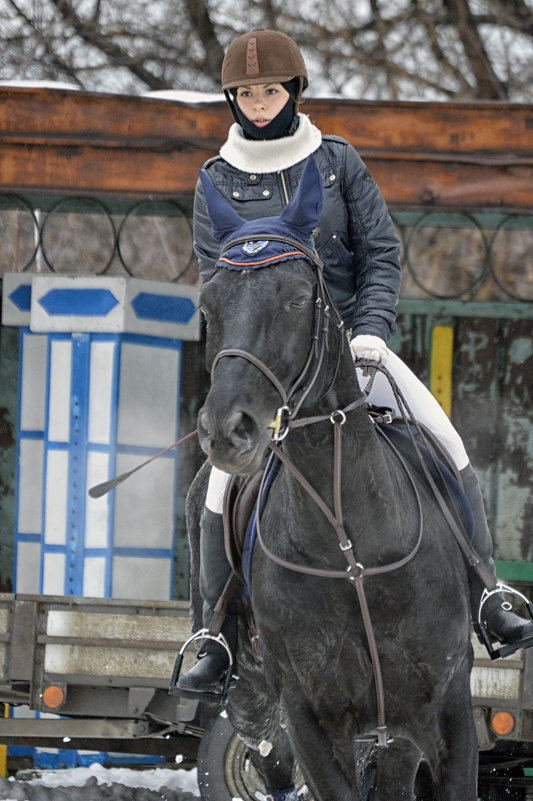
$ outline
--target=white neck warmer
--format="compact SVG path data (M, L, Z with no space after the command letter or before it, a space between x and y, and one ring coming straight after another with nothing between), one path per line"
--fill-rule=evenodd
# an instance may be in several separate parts
M250 140L245 138L241 126L235 123L230 128L227 140L220 150L221 157L234 167L244 172L260 174L270 173L286 169L303 160L318 149L321 144L322 138L320 130L312 124L308 116L300 113L298 127L294 135L272 140Z

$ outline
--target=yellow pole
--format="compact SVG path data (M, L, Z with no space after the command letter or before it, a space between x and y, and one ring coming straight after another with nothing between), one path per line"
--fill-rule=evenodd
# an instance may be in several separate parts
M430 390L448 416L451 417L452 405L452 377L453 355L453 327L446 325L436 325L432 331L431 359L430 364Z
M7 745L0 745L0 776L7 777ZM9 705L4 702L4 716L5 718L9 717Z

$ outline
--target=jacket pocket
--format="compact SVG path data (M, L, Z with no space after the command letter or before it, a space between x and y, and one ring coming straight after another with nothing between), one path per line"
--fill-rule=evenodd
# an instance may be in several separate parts
M324 264L324 275L333 295L335 301L339 306L353 301L356 290L356 279L353 254L345 247L338 234L333 234L325 244L319 249L319 255Z

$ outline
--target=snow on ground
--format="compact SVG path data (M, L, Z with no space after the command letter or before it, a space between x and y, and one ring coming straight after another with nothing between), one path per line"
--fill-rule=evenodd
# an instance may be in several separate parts
M137 770L118 768L105 768L97 762L87 768L78 768L63 770L50 770L40 771L30 780L0 778L0 800L5 801L196 801L200 797L197 780L196 770L158 768Z

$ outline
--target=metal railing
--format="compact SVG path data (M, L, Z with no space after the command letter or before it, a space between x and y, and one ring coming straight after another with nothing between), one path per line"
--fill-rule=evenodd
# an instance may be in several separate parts
M192 199L124 201L90 198L8 195L0 195L0 272L34 271L39 272L102 274L127 274L135 277L176 282L196 283L198 279L191 224ZM405 298L419 298L533 302L533 215L490 212L411 211L395 210L391 215L402 244L404 271L401 296Z

